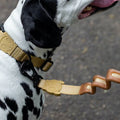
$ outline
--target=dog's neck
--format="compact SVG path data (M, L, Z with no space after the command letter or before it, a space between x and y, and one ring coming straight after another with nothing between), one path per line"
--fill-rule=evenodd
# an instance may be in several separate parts
M4 27L5 31L9 34L16 44L23 50L30 53L34 54L34 55L43 59L47 59L48 55L48 53L49 55L52 50L53 52L53 48L46 49L40 48L36 46L30 42L25 40L25 36L23 26L21 20L21 16L23 4L22 6L21 1L19 1L17 6L13 11L6 21L5 20Z

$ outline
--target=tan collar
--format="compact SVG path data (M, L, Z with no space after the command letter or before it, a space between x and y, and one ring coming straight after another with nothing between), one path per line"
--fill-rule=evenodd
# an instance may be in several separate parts
M0 31L0 49L17 60L18 61L22 62L28 60L29 60L29 56L20 48L15 43L9 35L5 32ZM43 72L44 71L48 71L49 69L52 65L52 63L51 59L47 60L47 61L43 59L37 58L39 57L31 56L31 60L33 64L34 67L41 68Z

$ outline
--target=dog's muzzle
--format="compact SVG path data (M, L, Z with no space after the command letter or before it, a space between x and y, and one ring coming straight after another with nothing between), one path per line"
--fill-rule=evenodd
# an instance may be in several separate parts
M96 13L97 12L103 11L108 9L116 5L117 2L120 1L120 0L94 0L91 4L86 7L78 16L79 19L82 19L92 15Z

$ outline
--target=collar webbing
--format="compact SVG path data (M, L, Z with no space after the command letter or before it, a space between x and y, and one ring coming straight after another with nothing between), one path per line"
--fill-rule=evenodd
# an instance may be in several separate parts
M7 33L5 32L0 31L0 50L4 51L6 53L17 60L18 61L22 62L28 60L29 60L29 56L19 47L17 45ZM47 71L52 65L52 61L50 60L46 62L46 60L33 56L31 56L31 62L32 62L34 67L41 68L42 68L43 71Z

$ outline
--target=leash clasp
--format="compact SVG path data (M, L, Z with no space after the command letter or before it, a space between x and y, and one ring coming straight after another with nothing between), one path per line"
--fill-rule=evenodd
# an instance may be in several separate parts
M41 81L38 86L40 88L41 88L47 92L51 94L58 95L62 94L61 93L60 90L61 92L62 86L63 84L64 86L64 82L63 81L53 80L45 80L41 79Z

